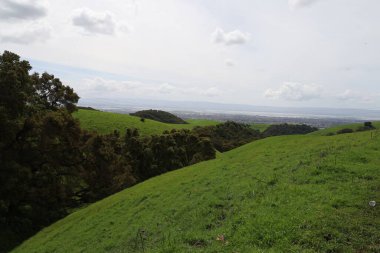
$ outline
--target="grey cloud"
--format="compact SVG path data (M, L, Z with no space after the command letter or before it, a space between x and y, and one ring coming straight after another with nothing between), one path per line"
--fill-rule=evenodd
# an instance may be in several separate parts
M73 12L72 21L74 25L83 28L87 32L91 34L95 34L114 35L119 27L121 31L125 31L129 27L124 24L119 24L115 21L114 16L111 12L96 12L86 8L81 8L83 9L78 9Z
M175 86L168 83L149 83L137 81L124 81L104 79L100 77L94 78L87 78L83 80L80 86L77 90L85 94L91 93L96 94L102 93L103 94L116 94L121 95L130 94L136 95L149 94L180 95L184 94L188 95L190 94L200 96L212 97L219 96L222 92L218 88L214 87L190 87L192 88Z
M11 34L6 34L0 35L0 41L4 43L26 44L29 44L37 42L43 42L47 40L51 37L51 31L50 27L46 26L31 26L29 27L23 31L17 33Z
M309 85L292 82L286 82L278 89L269 89L265 92L265 96L269 98L286 100L293 101L305 101L313 99L318 98L321 96L322 91L321 87L314 85Z
M343 92L344 93L339 94L336 96L339 100L344 101L354 101L367 103L372 102L376 100L376 97L379 97L379 94L365 94L353 91L349 89L348 89Z
M47 9L43 2L38 0L2 0L0 6L0 20L10 20L14 19L25 20L32 20L37 19L43 17L47 15Z
M288 3L289 7L294 10L295 9L303 7L309 6L313 4L318 1L320 0L289 0Z
M233 60L229 59L226 59L225 61L225 65L228 67L232 67L236 65L236 64Z

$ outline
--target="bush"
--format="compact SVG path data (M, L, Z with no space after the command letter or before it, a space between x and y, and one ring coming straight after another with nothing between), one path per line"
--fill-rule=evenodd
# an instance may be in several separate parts
M344 128L344 129L339 130L338 129L337 134L341 134L352 133L354 132L353 129L348 128Z
M303 134L307 134L318 130L318 128L303 124L302 125L288 124L284 124L272 125L267 128L263 133L263 137L277 136L282 135L288 135Z
M375 128L372 124L372 122L364 122L363 126L360 126L357 130L358 132L362 131L366 131L375 129Z
M201 137L205 137L209 138L216 149L221 152L224 152L261 138L260 131L252 129L249 125L245 124L238 123L231 121L227 121L227 122L214 126L198 127L194 128L194 132Z

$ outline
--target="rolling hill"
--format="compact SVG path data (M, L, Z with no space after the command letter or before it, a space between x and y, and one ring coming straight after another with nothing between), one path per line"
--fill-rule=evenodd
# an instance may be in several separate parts
M200 252L352 252L380 252L380 208L368 206L369 201L380 199L380 130L330 136L319 134L273 137L260 140L219 155L217 159L201 163L153 178L75 212L43 230L17 248L12 252Z
M153 120L147 119L143 122L140 121L140 117L117 113L106 112L94 110L80 109L72 115L79 120L82 128L92 131L96 131L103 134L111 133L112 131L117 130L124 134L125 128L137 128L142 135L161 134L164 130L179 129L191 129L197 126L201 126L216 125L220 122L214 120L200 119L188 119L185 121L189 124L174 124L164 123ZM270 125L268 124L253 123L251 127L262 132Z
M187 124L187 122L175 115L171 113L164 111L160 110L156 110L150 109L151 110L146 110L138 111L134 113L130 113L130 115L139 117L142 119L149 119L165 123L182 124Z
M111 133L112 131L117 130L124 135L125 128L135 128L139 129L140 134L144 135L159 134L166 130L177 129L183 128L190 129L196 126L215 125L219 123L218 121L199 119L191 119L187 120L188 124L174 124L164 123L148 119L146 118L144 122L140 121L140 117L124 114L105 112L93 110L87 110L81 109L73 114L80 122L82 128L92 131L96 131L103 134Z

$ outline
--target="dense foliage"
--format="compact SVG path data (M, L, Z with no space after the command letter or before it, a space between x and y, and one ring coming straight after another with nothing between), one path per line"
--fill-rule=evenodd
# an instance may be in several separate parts
M307 134L318 130L318 128L303 124L302 125L296 124L288 124L284 124L272 125L270 126L262 133L263 137L275 136L284 135L305 134Z
M150 177L194 163L215 157L215 152L210 141L184 130L167 133L163 135L141 138L136 130L128 130L124 138L117 132L107 135L101 135L84 131L80 127L78 121L72 117L79 97L69 86L63 85L59 79L47 73L39 74L29 74L31 67L27 61L22 61L18 55L5 51L0 57L0 242L0 251L5 251L41 228L66 215L69 209L100 199Z
M193 131L201 137L208 137L216 149L221 152L224 152L245 144L250 142L261 138L260 131L252 129L249 125L235 122L231 121L227 121L227 122L213 126L200 127L196 127Z
M144 110L133 113L130 114L130 115L139 117L142 119L149 119L165 123L180 124L187 124L187 122L177 116L165 111L158 110L154 110L150 109L152 110Z

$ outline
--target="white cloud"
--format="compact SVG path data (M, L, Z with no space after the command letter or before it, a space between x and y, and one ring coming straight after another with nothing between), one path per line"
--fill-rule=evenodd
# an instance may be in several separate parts
M167 83L164 83L160 85L157 90L159 93L168 94L169 94L173 93L176 89L176 87Z
M380 97L379 94L365 94L347 89L342 93L337 95L336 98L337 98L342 101L348 101L366 103L370 103L375 101L377 100L375 99Z
M238 30L236 30L229 32L224 32L221 28L217 28L211 35L214 43L219 43L227 45L227 46L237 44L242 44L246 43L249 39L249 35L248 33L244 33Z
M225 65L229 67L232 67L236 65L236 64L233 60L229 59L226 59L225 61Z
M337 98L341 100L351 100L356 99L360 96L359 95L351 90L347 89L349 90L345 90L343 93L339 94L338 94Z
M72 23L76 26L80 27L86 32L91 34L95 34L114 35L118 29L123 32L131 30L128 25L124 23L118 23L115 19L113 13L107 11L103 12L96 12L90 9L86 8L80 8L82 9L77 9L73 11L72 18Z
M43 17L47 15L47 9L45 1L37 0L1 0L0 9L0 20L10 20L14 19L25 20L30 20L37 19Z
M201 95L202 94L209 97L215 97L220 95L221 93L221 91L216 87L212 87L205 90L206 91L201 91Z
M4 43L26 44L29 44L37 42L44 42L50 38L51 36L51 30L52 30L49 25L44 24L40 24L36 23L38 24L33 24L25 26L24 28L20 29L20 31L6 34L0 34L0 41Z
M321 87L314 85L309 85L292 82L285 82L278 90L270 89L266 90L265 95L266 97L276 99L295 101L305 101L314 99L320 97L322 91Z
M133 81L122 81L106 79L100 77L96 77L94 78L87 78L83 79L81 84L78 90L84 92L89 92L87 91L96 92L116 92L114 93L124 92L135 89L143 85L141 82Z
M77 90L80 96L97 95L102 94L103 96L107 95L128 96L140 96L147 95L154 96L158 95L181 96L185 96L189 95L211 97L219 96L222 92L218 88L214 87L203 88L199 87L190 87L192 88L176 86L168 83L159 83L135 81L122 81L118 80L106 79L99 77L94 78L86 78L81 81L80 84L75 85L75 90Z
M290 8L291 9L293 10L299 8L308 6L318 1L319 0L288 0L288 4Z

